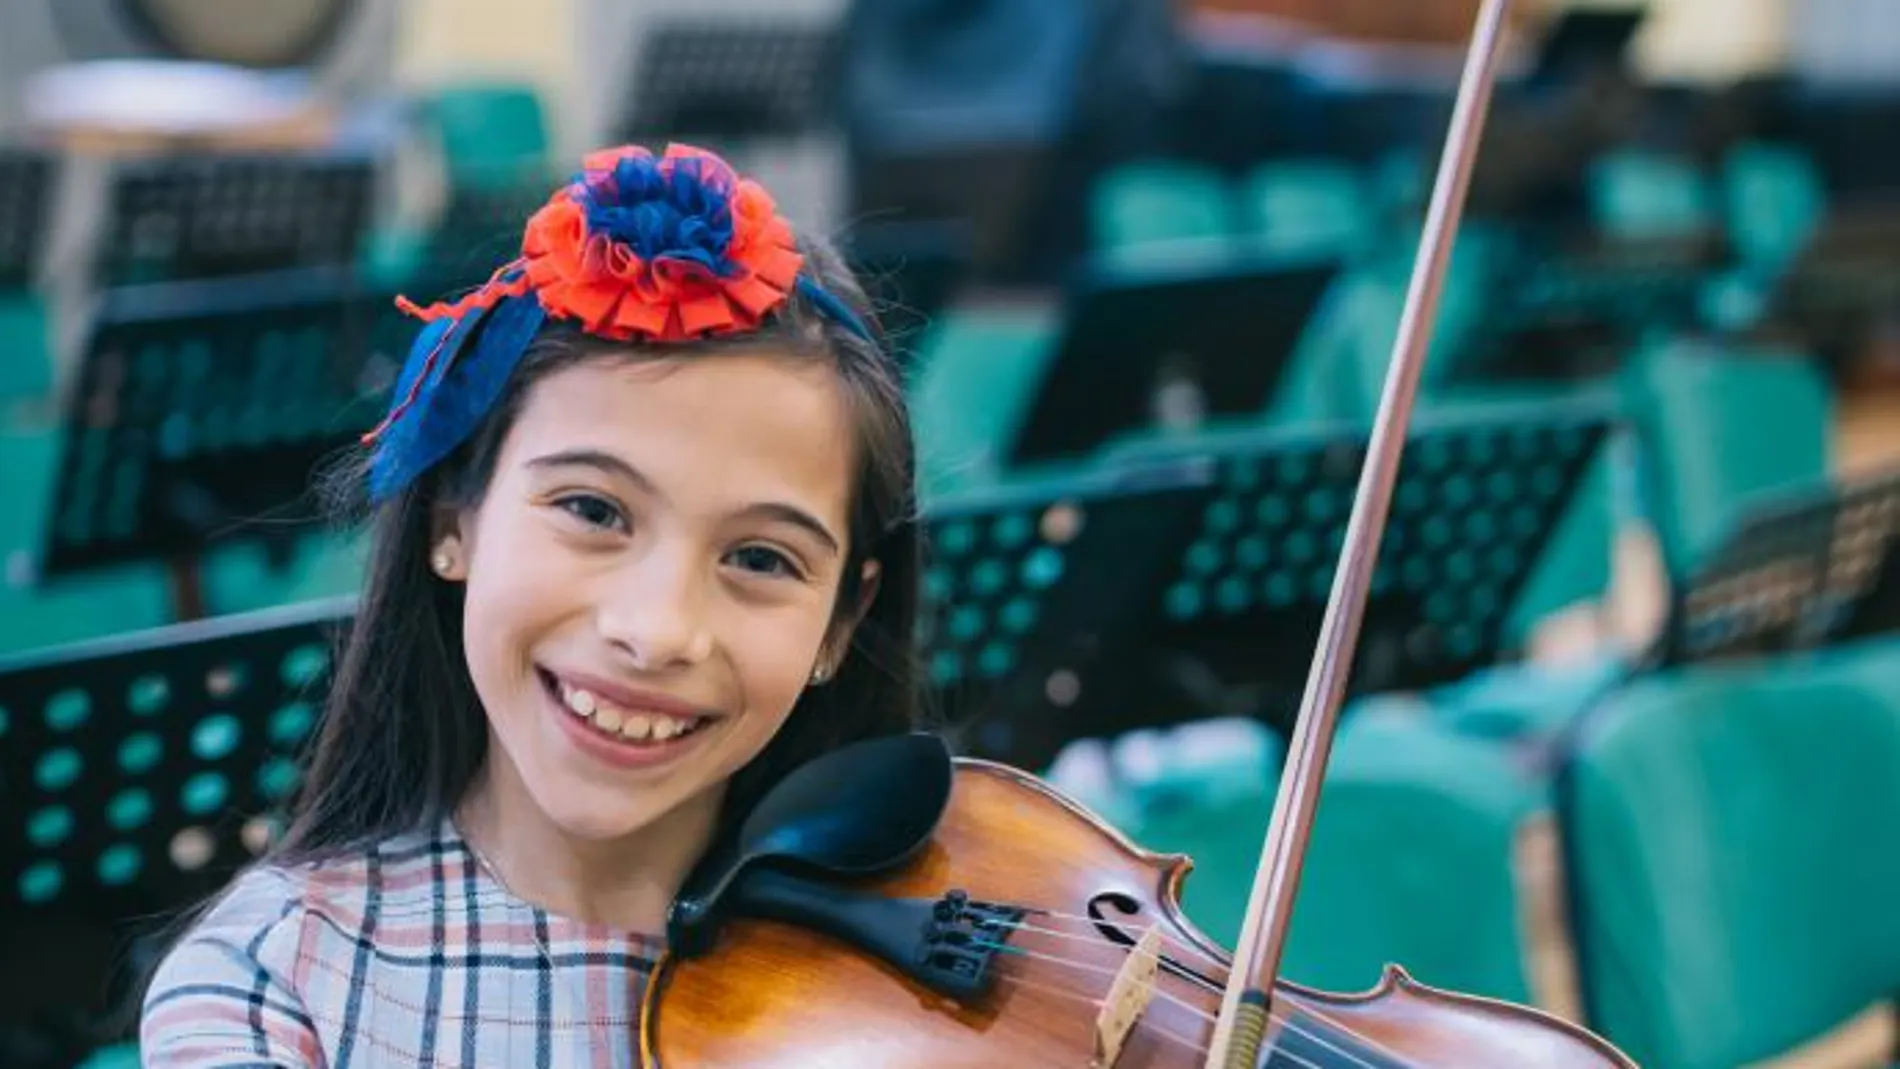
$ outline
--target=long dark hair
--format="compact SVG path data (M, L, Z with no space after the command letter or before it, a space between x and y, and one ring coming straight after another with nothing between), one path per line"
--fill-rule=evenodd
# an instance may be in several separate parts
M548 325L531 345L491 414L462 447L367 518L371 545L360 603L337 662L322 724L290 825L270 856L282 862L307 861L363 847L391 835L433 828L458 805L487 756L488 728L462 653L462 587L441 581L428 567L437 510L474 506L486 492L502 444L532 386L546 375L584 361L682 355L716 359L719 352L769 345L804 358L828 361L838 374L856 418L858 460L849 528L849 553L834 613L854 613L860 605L863 563L875 559L881 570L878 590L832 680L806 691L771 744L730 783L722 818L722 838L763 792L793 767L851 741L910 730L919 724L917 675L912 650L920 571L915 492L915 445L899 369L884 345L866 341L795 297L755 333L653 350L602 341L561 323ZM807 238L799 243L813 278L876 331L871 303L840 257L825 242ZM358 457L328 480L340 506L360 508L363 459Z

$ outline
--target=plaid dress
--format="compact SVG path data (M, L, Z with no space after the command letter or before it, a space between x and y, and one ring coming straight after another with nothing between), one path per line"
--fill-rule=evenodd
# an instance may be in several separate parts
M458 1069L630 1069L638 1063L637 1010L661 942L657 937L565 920L513 897L478 861L451 822L435 833L394 838L364 855L302 867L257 866L246 872L168 955L145 998L140 1044L145 1069L454 1067Z

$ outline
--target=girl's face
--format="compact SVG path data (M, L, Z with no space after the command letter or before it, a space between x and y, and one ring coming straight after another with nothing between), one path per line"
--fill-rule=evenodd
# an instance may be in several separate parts
M832 370L823 363L760 352L642 361L594 360L553 373L535 384L502 447L485 500L447 537L452 579L466 580L464 628L468 665L491 726L491 762L557 828L583 840L608 840L630 835L689 802L716 803L720 786L769 743L818 669L832 672L850 637L834 613L846 560L855 448L849 409Z

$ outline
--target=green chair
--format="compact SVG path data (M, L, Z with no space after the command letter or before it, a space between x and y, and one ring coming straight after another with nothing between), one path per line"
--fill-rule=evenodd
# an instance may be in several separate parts
M50 394L53 384L53 357L50 349L48 316L41 298L31 294L0 294L0 402L44 397Z
M427 123L434 131L441 151L448 185L452 188L467 186L484 187L513 180L522 174L545 168L551 148L545 108L534 88L525 84L469 82L443 88L426 102Z
M1648 347L1635 354L1626 366L1621 391L1642 443L1646 512L1653 518L1671 576L1687 576L1757 496L1820 483L1830 477L1834 396L1824 371L1804 354L1682 341Z
M1512 856L1520 829L1541 810L1542 789L1513 769L1501 748L1447 731L1427 719L1354 715L1342 724L1325 782L1282 970L1293 981L1335 990L1357 991L1376 984L1387 964L1401 964L1420 981L1519 1001L1530 996ZM1237 939L1276 798L1283 743L1264 729L1223 720L1200 726L1202 738L1183 742L1182 731L1137 734L1114 744L1116 765L1136 813L1124 827L1144 848L1188 854L1195 862L1184 891L1184 911L1208 935L1229 946Z
M1630 149L1607 153L1590 164L1586 178L1586 192L1595 224L1611 235L1639 238L1690 234L1715 225L1718 217L1716 194L1707 176L1690 160L1662 153Z
M1093 249L1108 254L1149 256L1159 254L1155 247L1184 242L1190 247L1203 242L1225 242L1236 230L1235 210L1227 180L1212 168L1185 161L1156 159L1120 164L1098 177L1090 192L1089 214Z
M1242 232L1249 241L1274 254L1307 255L1336 255L1350 259L1371 250L1377 237L1374 194L1369 182L1351 164L1325 159L1287 159L1260 164L1242 179L1239 195Z
M320 530L301 539L281 565L272 563L262 545L250 543L221 547L207 555L202 572L208 611L219 615L244 612L349 594L360 588L364 566L362 537Z
M1272 402L1267 417L1277 424L1345 420L1369 423L1376 413L1402 318L1418 240L1411 238L1391 245L1370 247L1329 294L1298 344L1282 387ZM1508 235L1494 228L1474 224L1464 229L1455 245L1443 287L1437 321L1420 385L1420 405L1426 408L1456 389L1465 376L1465 359L1485 330L1487 302L1510 261L1512 243Z
M1824 181L1812 159L1799 149L1763 142L1747 142L1732 149L1723 162L1722 204L1729 236L1744 266L1770 274L1777 274L1799 255L1827 214L1827 195Z
M0 484L8 489L8 507L0 510L0 595L0 653L10 653L162 625L173 619L173 607L164 571L155 565L127 565L50 580L37 580L38 553L43 539L59 453L59 435L45 430L0 428Z
M1576 937L1590 1022L1647 1069L1729 1069L1774 1057L1822 1037L1900 989L1900 851L1900 708L1847 672L1798 658L1652 676L1615 693L1578 736L1559 787Z
M919 367L911 389L922 493L926 499L1002 476L1004 450L1032 404L1044 365L1057 342L1060 314L1054 307L1026 306L963 306L937 318L920 344Z
M1545 810L1545 784L1513 762L1507 748L1449 730L1427 717L1353 715L1340 729L1320 803L1286 952L1284 974L1294 981L1332 990L1360 990L1375 984L1388 964L1399 964L1422 983L1523 1003L1538 1001L1529 971L1530 947L1519 918L1525 907L1518 856L1520 839Z

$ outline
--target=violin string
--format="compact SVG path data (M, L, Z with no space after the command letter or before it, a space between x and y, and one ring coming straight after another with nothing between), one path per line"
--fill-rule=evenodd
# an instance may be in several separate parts
M1269 1011L1269 1021L1282 1025L1283 1033L1308 1039L1344 1058L1347 1064L1358 1069L1379 1069L1376 1065L1337 1045L1326 1037L1302 1026L1296 1017ZM1089 994L1033 981L1007 972L998 977L1025 989L1079 1001L1097 1010L1101 1009L1104 1000ZM1206 1053L1209 1048L1195 1040L1163 1027L1144 1015L1135 1026L1167 1040L1179 1043L1195 1053ZM1155 989L1154 996L1213 1023L1214 1017L1161 989ZM1267 1050L1303 1069L1326 1069L1289 1050L1274 1051L1271 1043ZM1392 1052L1385 1051L1403 1069L1420 1069L1411 1062ZM1075 967L1085 964L1054 957L1054 963Z
M1366 1069L1379 1069L1370 1061L1363 1060L1352 1052L1327 1039L1322 1034L1300 1023L1300 1018L1291 1014L1269 1010L1266 1019L1279 1024L1289 1034L1316 1042L1338 1054L1352 1065ZM1064 957L1050 953L1045 953L1007 944L990 944L990 942L977 942L974 946L995 951L1042 961L1081 972L1094 972L1094 974L1112 974L1120 969ZM1370 1037L1363 1036L1342 1023L1302 1007L1303 1014L1333 1027L1345 1035L1374 1048L1378 1053L1392 1061L1402 1069L1416 1069L1412 1061ZM1214 1015L1172 993L1163 987L1155 987L1152 997L1171 1004L1208 1023L1214 1023ZM1006 972L1002 976L1008 976L1017 984L1027 985L1076 999L1100 1008L1102 1001L1079 991L1068 991L1047 985L1036 985ZM1207 1048L1182 1037L1176 1037L1200 1054L1207 1052ZM1308 1065L1303 1060L1288 1050L1280 1050L1284 1057ZM1168 1030L1151 1023L1144 1023L1144 1027L1148 1027L1165 1035L1172 1035ZM1188 981L1207 990L1207 985L1197 980ZM1217 994L1221 991L1217 987L1211 991ZM1131 956L1135 949L1126 949Z
M1003 973L999 978L1007 981L1023 989L1078 1001L1098 1011L1102 1008L1103 1000L1088 994ZM1144 1017L1135 1025L1160 1038L1180 1045L1195 1053L1205 1053L1206 1048L1193 1038L1174 1032L1155 1023L1151 1019Z
M1403 1067L1410 1064L1407 1059L1375 1040L1318 1011L1301 1007L1307 1015L1373 1048ZM1228 966L1204 950L1185 940L1162 931L1159 936L1165 945L1185 950L1216 968L1223 976L1218 984L1224 984ZM1005 926L1016 930L1034 932L1076 941L1098 943L1097 939L1087 935L1062 931L1017 921ZM1026 910L1028 914L1083 923L1096 930L1103 922L1097 918L1036 907ZM1176 973L1184 980L1211 993L1224 993L1224 988L1188 971L1183 971ZM1117 946L1123 953L1132 955L1136 949L1131 946ZM1078 962L1066 962L1072 965L1083 964ZM1292 1021L1287 1021L1288 1027L1293 1027Z
M1224 971L1227 967L1225 962L1197 945L1163 930L1160 938L1170 947L1185 951L1201 961ZM1092 917L1039 908L1034 908L1026 911L1031 914L1084 924L1093 930L1108 922ZM1023 922L1015 922L1019 927Z
M1326 1014L1302 1005L1299 1012L1367 1046L1402 1069L1413 1069L1416 1064L1398 1052ZM1114 974L1120 969L1007 944L981 941L974 946L1044 961L1070 969L1100 974ZM1285 1013L1275 1013L1269 1010L1269 1019L1282 1025L1286 1031L1332 1049L1358 1066L1376 1069L1372 1064L1338 1047L1317 1031L1301 1025L1298 1018ZM1215 1016L1158 986L1153 995L1209 1022L1215 1021ZM1225 990L1191 974L1182 976L1185 981L1211 994L1221 994ZM1064 938L1078 938L1068 933L1031 926L1017 925L1022 928ZM1124 955L1133 956L1139 948L1116 946ZM1162 961L1166 955L1157 955Z

